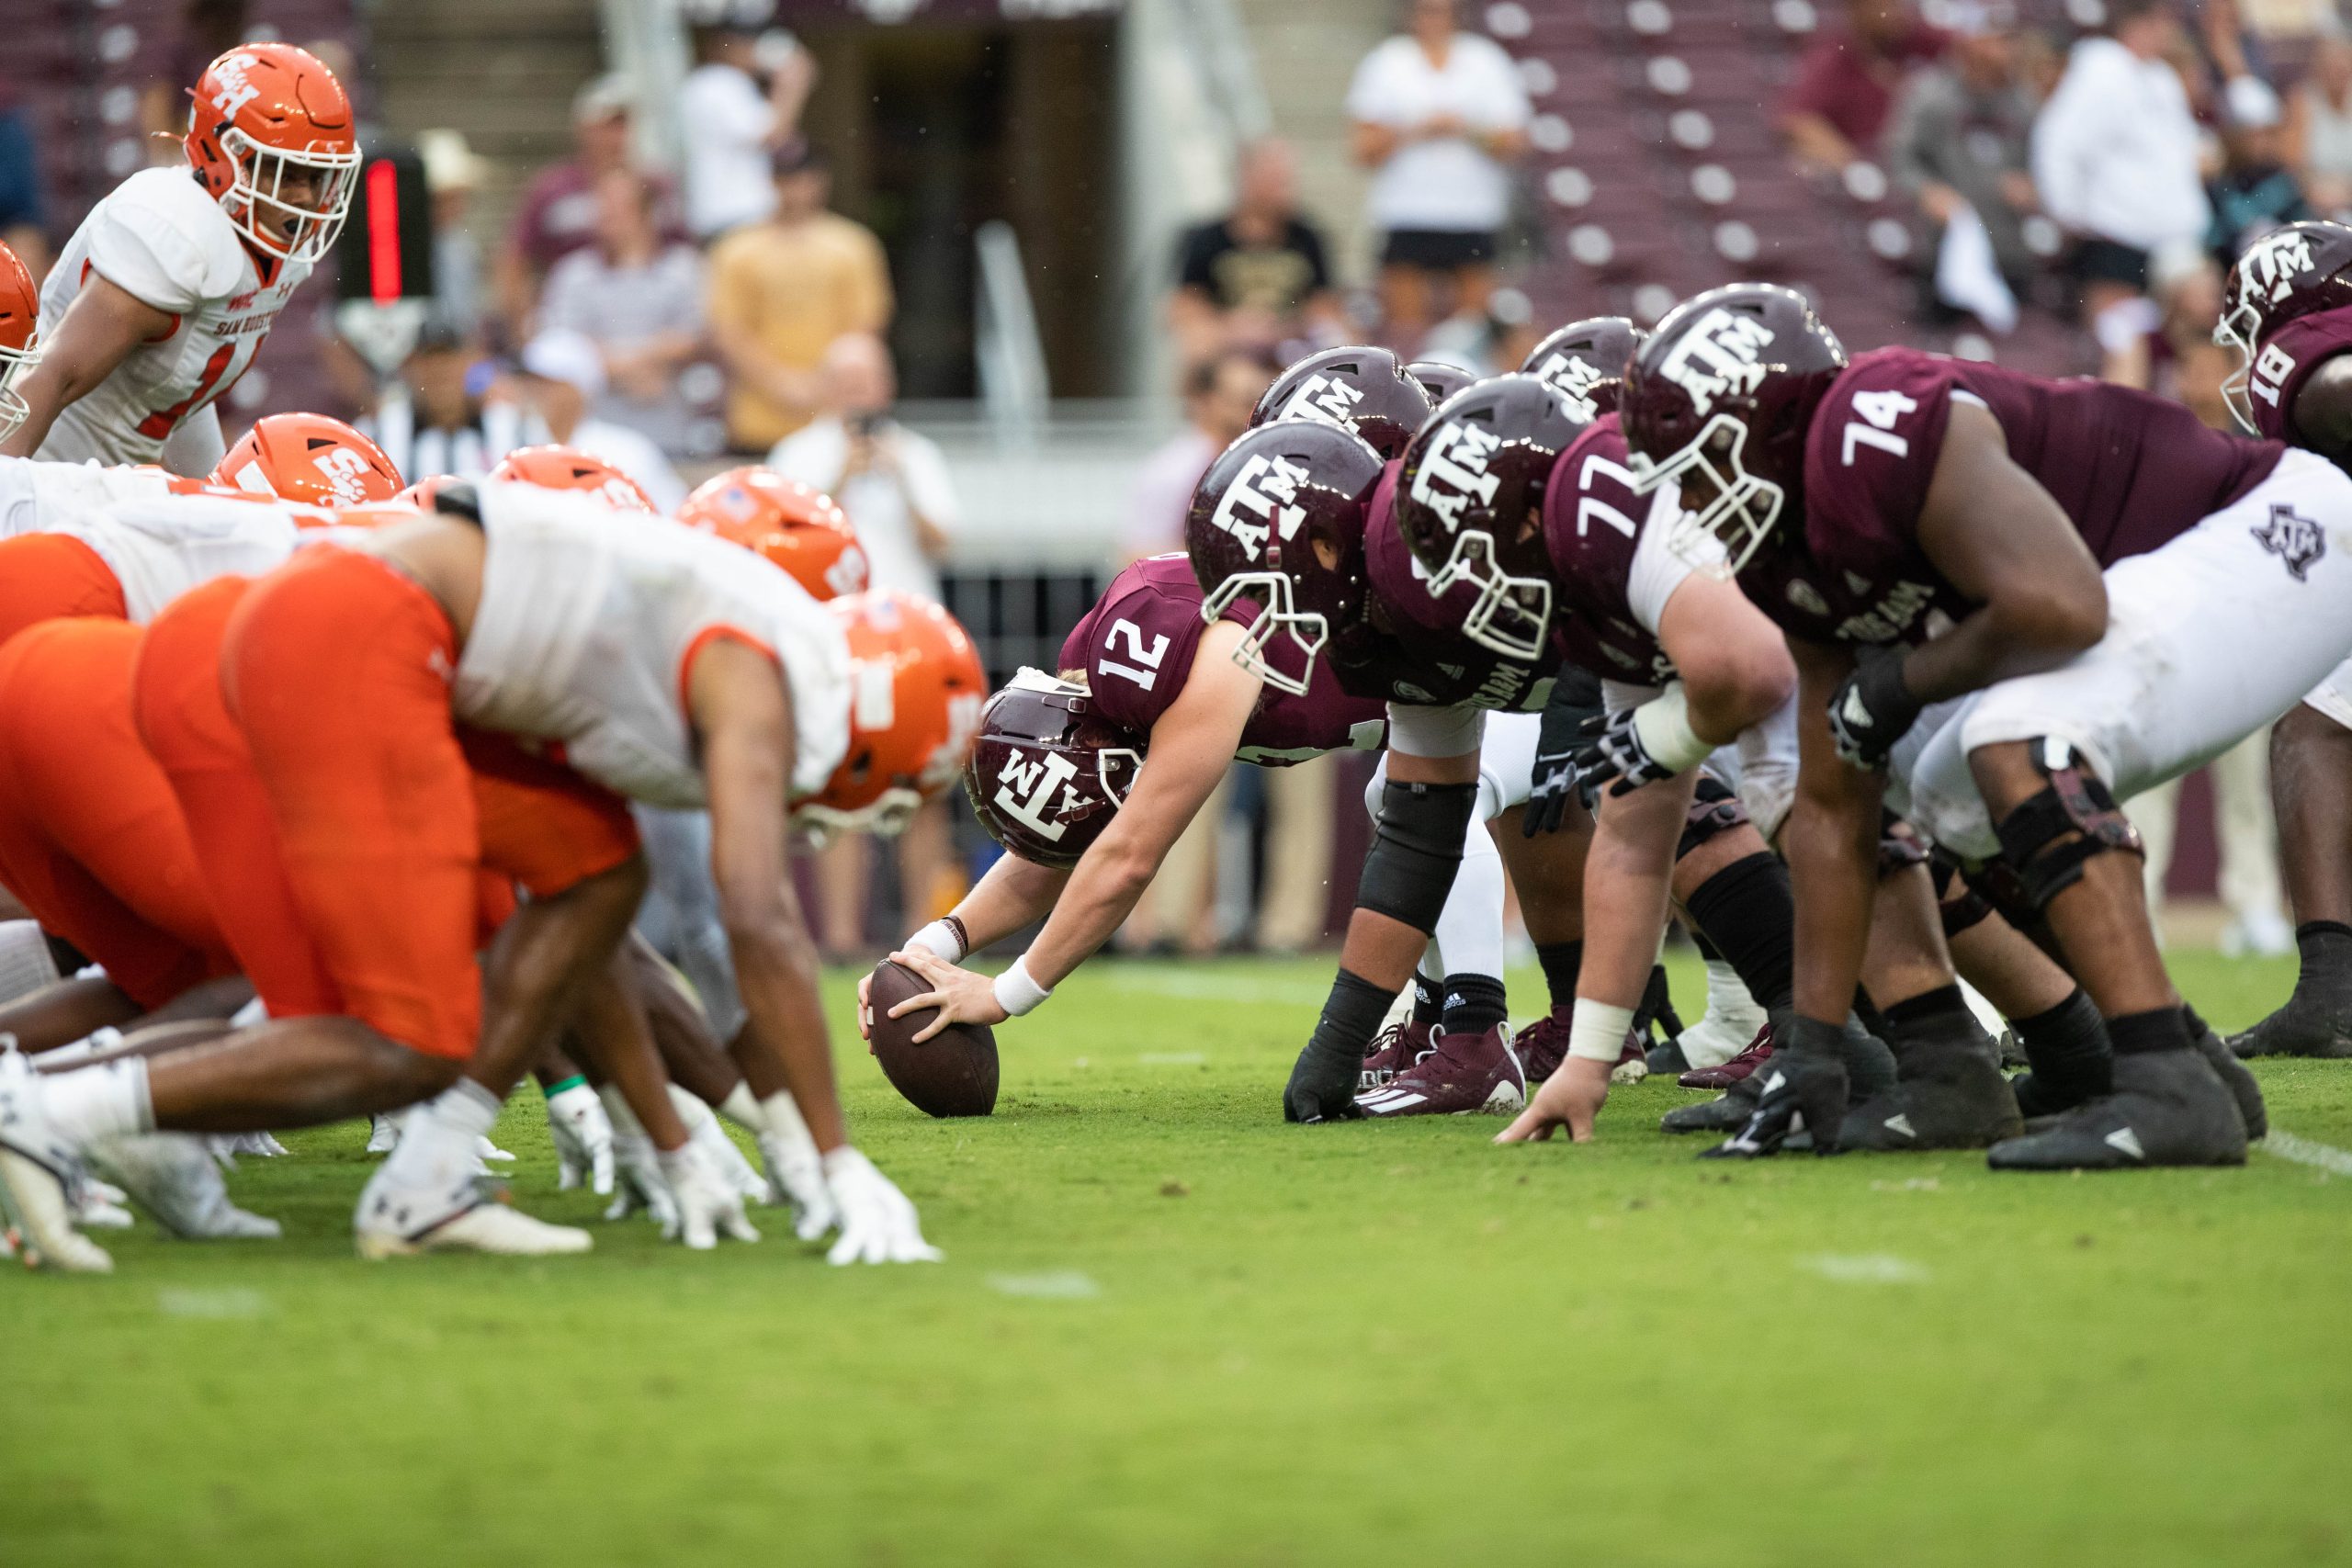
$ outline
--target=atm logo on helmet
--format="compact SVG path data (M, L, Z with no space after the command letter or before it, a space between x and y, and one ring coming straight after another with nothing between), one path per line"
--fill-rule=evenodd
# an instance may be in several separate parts
M2313 261L2310 241L2307 235L2290 231L2283 231L2257 242L2245 252L2236 265L2245 296L2273 304L2286 298L2301 276L2312 269Z
M1598 406L1592 396L1593 389L1606 378L1600 371L1584 360L1555 354L1535 371L1536 376L1558 392L1578 418L1588 423L1599 418Z
M1774 333L1758 320L1718 307L1712 310L1678 340L1662 360L1657 374L1686 391L1702 419L1711 413L1717 400L1726 394L1754 392L1766 373L1759 361L1761 352L1774 341Z
M1488 427L1450 420L1432 435L1414 474L1410 495L1442 518L1449 534L1460 528L1462 513L1474 502L1485 507L1492 504L1499 484L1499 477L1488 471L1489 461L1501 446L1501 437Z
M1298 488L1308 479L1307 469L1282 457L1251 456L1222 495L1211 518L1213 525L1233 536L1253 563L1261 558L1268 537L1277 530L1286 543L1305 521L1305 509L1295 503Z
M1063 786L1077 774L1077 765L1062 755L1051 752L1035 757L1016 754L1002 764L994 803L1010 817L1023 823L1048 842L1057 842L1067 831L1068 822L1050 820L1047 816Z
M1281 418L1304 418L1352 430L1355 412L1364 398L1360 388L1317 374L1308 378L1283 408Z

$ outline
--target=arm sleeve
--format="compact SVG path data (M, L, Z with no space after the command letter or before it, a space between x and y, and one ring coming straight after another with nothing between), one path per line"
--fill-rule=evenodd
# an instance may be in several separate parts
M1387 707L1389 748L1402 755L1427 758L1458 757L1478 751L1483 741L1486 710L1468 706L1435 707L1390 703Z
M1654 514L1636 544L1626 584L1627 604L1637 624L1656 637L1668 602L1695 569L1692 563L1665 541L1665 519ZM1671 491L1660 491L1661 496L1671 497Z
M1614 714L1637 706L1660 695L1663 688L1604 679L1600 683L1602 702L1607 712Z

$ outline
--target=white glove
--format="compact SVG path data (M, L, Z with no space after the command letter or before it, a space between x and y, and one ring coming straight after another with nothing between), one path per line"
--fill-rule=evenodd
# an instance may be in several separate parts
M676 1225L676 1206L662 1171L655 1148L616 1087L608 1084L598 1091L611 1125L613 1151L617 1179L615 1197L603 1216L608 1221L619 1221L642 1207L668 1235Z
M846 1144L822 1155L820 1163L838 1213L842 1233L826 1256L830 1264L940 1261L944 1255L923 1240L915 1206L861 1153Z
M840 1224L839 1211L828 1187L819 1150L789 1092L779 1092L762 1104L768 1130L759 1134L757 1141L776 1201L790 1207L795 1235L801 1241L816 1241Z
M769 1187L729 1136L711 1107L698 1097L673 1083L669 1088L670 1097L687 1128L691 1141L704 1152L713 1168L721 1174L728 1185L746 1201L769 1201Z
M614 1129L597 1092L584 1083L573 1083L546 1097L548 1129L559 1164L559 1190L569 1190L585 1184L596 1195L611 1195L615 1183Z
M758 1241L759 1234L745 1218L742 1197L701 1144L691 1140L676 1150L658 1154L660 1171L674 1201L673 1218L663 1225L663 1239L682 1239L690 1250L711 1250L720 1232L738 1241Z

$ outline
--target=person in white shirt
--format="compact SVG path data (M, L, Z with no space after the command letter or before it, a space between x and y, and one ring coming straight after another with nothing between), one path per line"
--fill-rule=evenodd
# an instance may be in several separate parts
M1380 290L1391 333L1415 337L1432 321L1431 279L1451 280L1453 313L1482 313L1491 288L1497 236L1508 215L1510 189L1510 163L1522 152L1531 108L1512 58L1492 40L1457 28L1457 0L1410 0L1408 33L1385 39L1359 63L1346 100L1357 161L1374 170L1369 198L1370 223L1383 234Z
M778 444L768 456L768 468L833 496L854 527L868 561L872 589L941 598L937 561L946 553L961 513L944 457L935 444L891 418L896 379L888 348L877 335L860 333L839 337L827 350L821 367L825 413ZM820 937L829 958L843 959L863 953L872 847L865 836L843 834L818 857L821 910ZM955 865L946 808L934 800L915 816L900 840L899 871L905 915L918 923L949 908L961 889L947 887Z
M660 513L673 514L687 497L687 488L658 445L632 426L587 416L588 406L605 390L604 363L594 343L582 333L566 329L548 329L527 343L518 357L516 385L525 402L533 410L553 442L603 459L638 483Z
M686 227L697 242L707 244L730 230L768 218L776 201L768 166L771 153L797 136L799 115L817 77L814 61L786 32L759 30L774 16L774 0L691 0L686 9L698 63L681 86L678 105L683 138Z
M187 477L207 474L226 451L213 403L244 374L277 316L334 242L347 211L359 161L352 111L340 83L321 61L292 46L266 42L232 49L211 62L193 89L185 164L135 173L91 209L47 276L40 299L44 359L17 383L27 416L0 445L0 455L113 464L162 463Z
M2166 57L2180 39L2179 18L2169 0L2109 0L2110 36L2085 38L2075 45L2064 74L2033 128L2030 171L2047 215L2076 238L2075 267L2084 288L2084 320L2096 324L2105 312L2145 291L2150 254L2162 248L2201 243L2212 217L2199 168L2199 133L2183 83Z

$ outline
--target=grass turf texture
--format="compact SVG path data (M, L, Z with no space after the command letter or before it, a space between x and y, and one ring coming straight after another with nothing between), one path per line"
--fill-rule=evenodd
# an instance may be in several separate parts
M662 1246L642 1221L599 1226L592 1257L532 1263L447 1256L371 1267L352 1257L347 1216L366 1168L357 1126L289 1137L297 1158L248 1164L232 1191L288 1225L282 1243L174 1244L147 1224L116 1237L113 1278L0 1277L0 1563L274 1564L1333 1562L2295 1563L2352 1561L2344 1314L2352 1294L2352 1182L2260 1152L2245 1170L1997 1179L1964 1155L1712 1165L1654 1126L1686 1093L1661 1080L1613 1095L1598 1145L1493 1150L1487 1118L1295 1129L1278 1122L1278 1087L1315 1014L1329 963L1091 966L1035 1020L1004 1029L1006 1093L991 1122L933 1123L896 1100L851 1037L842 1055L856 1138L918 1201L944 1267L831 1270L766 1211L767 1241L698 1257ZM2352 1066L2265 1065L2275 1126L2352 1147ZM2184 988L2222 1027L2245 1025L2287 990L2292 966L2177 953ZM590 1224L593 1201L557 1193L535 1095L505 1114L516 1199L543 1216ZM1682 964L1676 989L1695 1018L1701 976ZM1521 1011L1543 995L1532 971L1511 977Z

